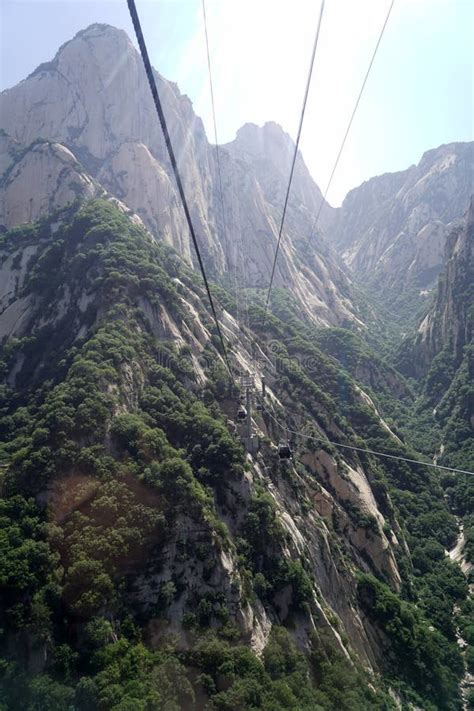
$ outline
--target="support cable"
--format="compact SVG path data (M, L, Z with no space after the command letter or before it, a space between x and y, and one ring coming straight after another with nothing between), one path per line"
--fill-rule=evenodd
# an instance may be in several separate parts
M262 410L272 418L277 425L283 430L298 437L318 442L324 444L329 444L338 447L376 456L423 466L461 474L474 475L474 472L423 461L377 451L352 445L348 445L332 441L326 438L305 434L300 431L291 430L280 422L269 410L262 405Z
M290 193L294 170L298 153L299 145L307 102L310 86L315 58L320 32L321 25L325 2L325 0L321 0L320 12L312 51L309 70L306 85L295 147L286 194L275 253L272 268L270 282L267 293L262 328L265 326L269 303L279 251L283 230L287 207Z
M342 154L351 128L356 114L367 82L378 51L393 8L395 0L392 0L387 13L366 73L343 138L327 184L324 193L321 198L319 208L307 239L301 253L304 255L315 231L330 188Z
M195 232L174 152L155 79L134 0L126 0L132 21L154 103L162 130L168 153L182 203L191 237L204 283L221 346L223 357L233 385L235 386L233 374L231 369L227 351L217 316L213 298L210 289Z

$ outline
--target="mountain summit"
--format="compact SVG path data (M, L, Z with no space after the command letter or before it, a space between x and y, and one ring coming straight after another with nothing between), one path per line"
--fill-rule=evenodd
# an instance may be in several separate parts
M398 173L389 173L371 179L349 192L337 214L331 233L332 242L354 274L355 278L369 285L391 304L407 305L399 296L409 291L411 300L423 304L422 297L435 287L437 278L445 263L445 248L448 235L467 209L470 198L474 191L474 143L452 143L427 151L418 164Z

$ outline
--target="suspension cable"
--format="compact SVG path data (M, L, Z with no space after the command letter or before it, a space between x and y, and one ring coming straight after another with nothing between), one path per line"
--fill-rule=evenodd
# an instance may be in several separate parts
M347 449L367 454L371 454L378 457L382 457L405 462L456 473L472 475L474 476L474 472L445 466L433 463L422 461L365 448L340 443L332 441L326 438L304 434L303 432L290 429L284 425L266 408L262 404L262 408L275 422L281 429L291 434L320 443L332 445L336 447Z
M262 327L265 326L269 303L279 251L290 192L297 157L304 118L311 80L320 31L324 8L325 0L321 0L320 12L314 41L312 51L309 70L307 78L299 125L288 183L278 237L277 244L274 256L269 286L267 293L264 313Z
M222 350L222 354L233 385L236 386L222 333L217 316L213 298L210 289L191 217L178 167L171 141L158 90L143 34L135 3L135 0L127 0L129 10L150 88L168 152L169 157L175 178L188 225L189 230L196 254L216 327Z
M301 253L304 255L315 231L330 188L342 154L351 128L356 114L367 82L386 28L395 2L395 0L392 0L387 13L366 73L363 81L342 141L327 184L324 193L321 198L320 205L309 234Z

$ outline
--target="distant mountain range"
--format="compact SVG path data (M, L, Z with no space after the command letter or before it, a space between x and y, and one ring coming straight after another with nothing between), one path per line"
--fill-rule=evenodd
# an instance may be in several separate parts
M38 217L78 196L89 197L106 193L119 199L129 210L139 216L150 232L175 248L190 264L194 259L182 210L139 55L124 32L105 25L92 25L61 47L53 61L39 66L28 78L0 95L0 166L4 172L0 185L0 222L7 228ZM360 324L360 311L350 284L353 278L393 294L412 287L421 292L431 289L442 266L447 231L466 209L472 182L473 144L452 144L426 153L419 165L403 172L374 178L349 193L340 210L324 204L318 229L304 255L301 251L309 239L322 196L299 154L297 161L281 252L277 265L275 287L290 288L302 312L318 324ZM225 218L222 213L217 175L216 148L208 142L201 119L195 115L190 100L171 82L156 74L192 213L208 268L214 276L238 283L241 288L265 289L268 285L294 144L278 125L269 122L262 128L249 124L240 129L234 141L220 147Z

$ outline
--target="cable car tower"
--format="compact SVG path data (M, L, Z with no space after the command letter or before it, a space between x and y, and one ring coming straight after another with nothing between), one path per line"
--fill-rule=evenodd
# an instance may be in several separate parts
M251 454L255 454L259 448L259 440L258 436L252 433L252 407L254 396L255 380L253 375L242 375L239 380L241 390L244 394L245 402L245 406L241 405L237 413L237 417L241 429L240 434L243 442L246 448Z

